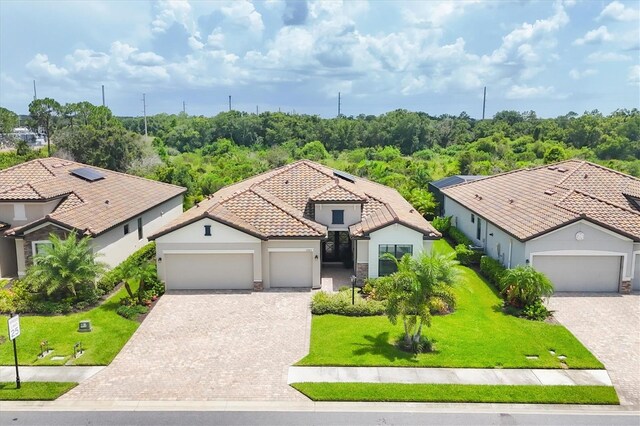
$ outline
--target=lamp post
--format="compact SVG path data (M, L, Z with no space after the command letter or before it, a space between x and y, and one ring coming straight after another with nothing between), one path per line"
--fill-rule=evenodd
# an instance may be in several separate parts
M357 279L355 275L352 275L351 277L352 295L352 305L356 304L355 303L355 284Z

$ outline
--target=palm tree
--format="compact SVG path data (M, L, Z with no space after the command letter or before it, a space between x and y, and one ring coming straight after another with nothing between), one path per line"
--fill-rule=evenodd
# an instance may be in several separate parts
M399 317L403 320L404 328L403 346L418 352L422 343L422 326L430 327L431 323L431 316L429 305L431 300L438 298L444 301L451 306L455 306L455 297L450 289L458 277L458 271L455 267L458 263L451 254L447 255L435 252L423 252L416 259L407 254L399 260L390 255L383 255L392 260L397 264L397 271L389 276L380 279L380 286L387 299L386 313L391 323L395 325Z
M32 266L28 269L27 279L34 290L39 291L44 290L48 297L56 293L63 297L70 295L77 297L79 289L83 286L95 286L96 279L105 269L105 264L96 261L96 257L87 237L78 240L74 231L64 240L53 234L49 238L50 244L43 247L42 251L34 256Z
M132 288L137 287L137 303L142 305L146 285L152 281L156 276L156 266L154 262L150 261L147 261L141 264L136 264L132 262L126 264L122 273L124 286L129 296L132 300L136 300L136 295L134 295Z
M520 265L515 268L506 270L503 275L501 281L502 292L506 297L507 302L514 306L521 307L525 307L535 302L542 297L548 297L552 295L554 291L553 283L542 273L529 266Z

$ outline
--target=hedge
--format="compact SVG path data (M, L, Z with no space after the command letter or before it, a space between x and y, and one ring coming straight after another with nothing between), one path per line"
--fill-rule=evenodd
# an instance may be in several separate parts
M146 245L135 252L120 264L103 275L97 283L97 287L105 294L111 292L116 285L123 281L123 273L131 264L140 265L144 263L155 259L156 251L155 242L151 242Z
M381 315L385 313L385 302L368 299L363 299L361 295L357 293L355 296L355 304L352 304L352 297L351 290L349 289L336 293L328 293L321 290L312 296L311 309L312 313L317 315L328 314L334 314L348 316L370 316Z
M464 233L454 226L451 226L448 233L449 237L454 241L456 245L462 244L466 246L471 246L474 244L473 243Z
M499 261L492 258L488 256L482 256L480 260L480 268L481 272L490 283L495 286L501 293L503 289L501 284L501 280L504 273L506 269Z

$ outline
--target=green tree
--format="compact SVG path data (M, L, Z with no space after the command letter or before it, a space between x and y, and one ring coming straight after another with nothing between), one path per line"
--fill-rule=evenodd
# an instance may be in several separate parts
M548 297L553 294L554 288L550 280L542 273L529 266L520 265L515 268L509 269L502 276L501 283L502 293L505 295L507 303L517 307L526 307L536 302L543 297Z
M74 231L68 235L66 239L62 239L52 233L49 238L50 244L43 247L42 251L33 257L33 265L27 270L27 281L35 291L43 291L49 296L57 295L61 298L72 296L77 298L80 291L89 288L95 288L96 278L105 270L105 265L97 261L88 237L78 239Z
M547 149L544 155L543 160L545 164L553 163L561 161L566 159L566 153L564 149L560 146L555 145Z
M300 157L315 161L326 159L329 155L324 145L319 141L313 141L304 145L300 151Z
M391 323L395 325L399 318L403 321L404 331L403 343L404 347L419 352L423 343L422 328L431 326L431 315L429 305L433 299L440 299L452 307L455 306L455 297L450 288L455 283L458 276L458 271L455 266L459 263L450 256L436 252L422 252L416 259L406 254L399 260L387 253L384 257L394 261L398 270L389 276L380 278L380 286L382 293L387 299L386 313Z
M31 116L38 126L41 126L45 131L47 142L47 152L49 156L51 155L50 144L50 140L53 134L55 121L63 107L56 100L49 98L45 98L43 99L34 99L29 105L29 111Z
M133 300L137 300L137 304L142 304L146 288L146 284L157 278L156 266L154 262L148 261L141 264L136 264L132 262L126 264L125 268L122 272L123 276L124 286L129 296ZM137 291L135 295L131 289L137 287Z
M11 132L14 128L18 126L19 118L17 114L3 107L0 107L0 133L7 133Z

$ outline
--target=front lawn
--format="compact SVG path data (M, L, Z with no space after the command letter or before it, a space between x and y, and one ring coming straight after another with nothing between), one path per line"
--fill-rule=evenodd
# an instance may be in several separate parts
M502 300L489 285L475 271L461 266L461 280L454 290L458 298L458 309L452 314L434 317L431 328L424 329L423 333L435 342L435 352L414 356L395 347L394 342L401 336L403 329L401 321L395 326L391 325L386 316L360 317L349 317L333 315L315 315L312 320L310 353L296 364L302 366L406 366L429 367L510 368L566 368L557 356L566 356L564 362L568 368L585 369L602 369L603 365L564 327L559 325L527 320L508 315L501 311ZM440 250L452 250L443 240L437 242Z
M118 292L101 305L86 312L72 314L60 316L38 316L20 315L21 334L16 340L20 365L63 365L68 362L74 365L108 365L139 326L138 322L126 319L117 314L116 310L120 305L119 301L127 295L126 290L122 287ZM13 365L14 361L11 341L7 339L0 339L0 365ZM40 344L43 340L47 340L53 352L41 360L37 357L40 352ZM89 332L78 332L78 325L80 320L90 320L93 331ZM76 342L81 342L85 353L77 359L73 359L73 349ZM1 334L6 335L8 316L0 316L0 326ZM61 360L51 360L55 356L63 356Z
M21 389L16 389L16 382L0 382L0 400L4 401L17 400L54 400L75 387L78 383L70 382L25 382L21 383Z
M412 402L436 402L507 403L566 404L619 404L619 400L613 387L603 386L526 386L504 385L460 385L438 384L388 384L366 383L294 383L293 387L315 401L359 401Z

